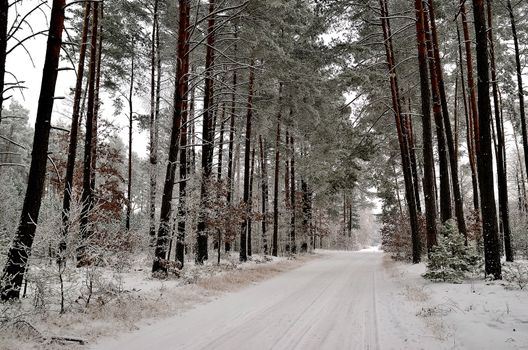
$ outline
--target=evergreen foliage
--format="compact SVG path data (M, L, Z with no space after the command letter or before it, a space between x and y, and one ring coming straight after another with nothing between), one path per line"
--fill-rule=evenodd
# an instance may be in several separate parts
M432 281L439 282L446 282L461 283L468 273L471 273L477 270L481 263L481 258L473 252L471 247L465 246L464 241L464 237L458 232L455 220L450 220L445 223L441 229L440 235L438 238L438 245L432 249L429 260L427 264L427 272L422 276Z

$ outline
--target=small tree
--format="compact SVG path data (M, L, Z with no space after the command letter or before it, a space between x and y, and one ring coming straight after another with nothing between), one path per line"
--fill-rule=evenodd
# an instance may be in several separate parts
M446 282L461 283L465 277L466 273L475 271L480 264L481 260L479 256L473 253L471 248L465 245L464 239L463 235L459 233L455 220L448 220L441 229L438 245L432 249L427 267L427 272L422 276L432 281L439 282Z

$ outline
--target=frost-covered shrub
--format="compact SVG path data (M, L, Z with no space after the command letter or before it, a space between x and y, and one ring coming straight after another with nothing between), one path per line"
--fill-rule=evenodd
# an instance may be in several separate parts
M503 271L503 280L507 282L509 287L515 288L524 289L528 286L528 262L523 261L521 262L516 262L506 263L503 268L502 273Z
M438 245L432 249L427 266L427 272L422 276L432 281L439 282L447 282L460 283L465 277L467 273L475 271L480 264L480 257L472 252L470 247L465 246L464 237L457 231L456 223L452 220L450 220L443 225L438 241Z
M412 245L411 230L409 222L409 218L407 214L401 215L398 212L390 215L386 215L383 219L382 226L380 231L382 242L382 249L386 252L390 254L393 259L400 261L412 261ZM422 243L422 250L425 246L426 239L425 232L425 219L423 215L419 215L418 219L420 239Z
M516 210L512 210L511 221L511 230L512 248L513 246L515 256L519 258L528 259L528 235L525 234L528 230L528 222L526 219L526 213Z

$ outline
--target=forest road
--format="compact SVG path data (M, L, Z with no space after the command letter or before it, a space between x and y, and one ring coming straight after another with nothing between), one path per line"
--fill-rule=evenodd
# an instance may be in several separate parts
M393 277L389 277L384 265L385 259L383 253L361 252L322 252L320 258L309 262L301 267L237 292L231 293L177 316L163 320L117 339L108 339L96 345L94 349L136 350L157 349L174 349L183 350L210 349L221 350L248 349L252 350L269 349L329 350L350 349L421 349L419 325L407 322L416 316L398 300L401 296L401 288Z

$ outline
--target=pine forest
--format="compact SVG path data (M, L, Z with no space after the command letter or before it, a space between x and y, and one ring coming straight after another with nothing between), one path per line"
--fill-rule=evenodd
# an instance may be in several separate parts
M519 0L0 0L0 349L527 349L528 341L528 141L526 102L528 93L528 1Z

